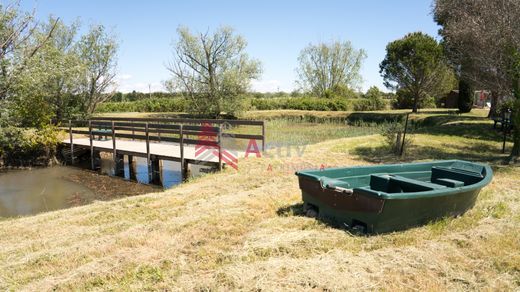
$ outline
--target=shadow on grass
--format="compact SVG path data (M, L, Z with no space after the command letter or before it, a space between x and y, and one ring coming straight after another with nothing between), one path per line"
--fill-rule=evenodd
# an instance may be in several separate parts
M471 161L488 163L494 165L501 165L508 154L503 154L496 147L483 143L473 143L469 145L446 144L444 148L439 148L428 146L413 146L409 148L403 157L399 157L391 152L385 146L373 147L357 147L352 152L364 160L373 163L385 163L408 162L419 160L445 160L458 159Z
M491 141L495 141L498 143L503 140L503 135L501 131L497 129L493 129L492 124L484 122L468 123L461 122L457 122L452 124L446 124L439 126L427 127L423 127L417 128L414 132L416 133L433 135L440 136L454 136L475 139Z
M318 216L316 217L310 217L305 214L304 209L303 203L302 202L279 208L276 212L278 216L283 217L290 217L295 216L315 219L326 226L331 228L340 229L348 232L354 235L362 236L366 236L377 235L373 234L365 233L361 231L352 229L345 225L337 222L330 218L326 218Z

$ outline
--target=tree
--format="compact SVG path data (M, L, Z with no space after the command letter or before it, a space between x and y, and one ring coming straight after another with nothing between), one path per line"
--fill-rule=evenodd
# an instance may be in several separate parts
M245 51L247 44L244 38L236 34L232 28L226 27L221 27L211 34L209 32L196 34L192 34L188 28L180 27L176 30L179 38L174 47L174 57L167 67L172 74L172 79L167 83L169 88L180 92L190 100L190 110L196 113L218 117L224 113L233 114L241 109L242 105L240 95L246 92L249 88L251 80L258 78L261 72L260 62L251 59Z
M37 24L35 23L33 15L19 10L19 2L14 2L6 5L0 4L0 104L0 117L4 118L10 114L9 112L11 101L15 96L15 87L24 72L28 67L29 62L45 43L52 37L57 21L50 25L46 33L36 40L34 36Z
M304 89L308 90L321 97L328 97L334 95L343 90L358 87L362 80L361 76L359 72L363 61L366 57L366 53L363 49L355 50L349 41L341 42L338 41L330 43L321 43L316 45L310 44L301 51L298 59L299 65L297 69L300 86Z
M494 98L506 96L510 96L515 98L513 113L514 128L513 135L514 145L510 156L510 160L517 160L520 155L520 21L520 2L516 0L488 0L484 1L464 0L436 0L434 4L434 12L435 20L443 27L440 31L447 49L449 57L452 63L461 67L460 73L462 77L484 87L492 90Z
M76 48L80 59L84 67L80 91L80 95L82 99L81 108L81 112L88 115L92 114L95 110L98 104L111 98L114 92L107 92L110 90L114 90L116 85L115 80L117 64L117 55L118 45L115 36L107 31L103 25L95 25L90 28L88 33L82 36Z
M472 108L474 100L473 101L474 95L474 91L470 83L460 78L459 83L458 105L459 112L464 113L470 112Z
M54 28L54 34L41 48L32 59L24 75L24 78L19 81L19 85L21 92L18 93L18 99L28 99L41 97L47 103L47 107L52 111L51 116L58 120L62 120L65 116L70 117L75 108L73 105L78 96L79 84L81 81L81 74L84 68L75 48L76 44L75 40L79 23L75 22L69 26L57 19L50 17L48 22L43 24L41 28L35 32L35 38L37 42L48 34L49 30Z
M454 77L453 72L447 65L442 46L432 37L420 32L407 34L404 38L392 42L387 45L385 58L380 65L380 70L387 88L403 92L413 97L413 112L417 112L419 106L422 100L429 96L435 96L451 89L452 89Z

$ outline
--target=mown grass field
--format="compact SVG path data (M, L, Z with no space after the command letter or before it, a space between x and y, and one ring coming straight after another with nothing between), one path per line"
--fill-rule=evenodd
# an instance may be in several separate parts
M164 192L105 202L23 218L0 220L0 290L55 290L132 290L155 289L188 290L359 290L517 290L520 286L520 167L502 165L500 135L493 131L483 112L463 116L429 113L414 119L430 119L427 126L414 129L413 143L402 160L390 155L383 145L382 137L372 131L353 137L333 134L333 125L314 125L315 133L324 133L324 139L315 138L320 134L301 134L314 144L307 146L302 156L285 157L273 150L268 157L241 159L238 171L227 169L221 173L205 176ZM482 191L475 207L460 218L449 218L406 231L372 236L357 236L302 215L301 197L294 171L301 168L328 166L338 166L451 158L467 159L490 163L495 171L493 182ZM313 132L307 127L282 121L277 124L268 124L269 141L282 141L290 131L297 133Z

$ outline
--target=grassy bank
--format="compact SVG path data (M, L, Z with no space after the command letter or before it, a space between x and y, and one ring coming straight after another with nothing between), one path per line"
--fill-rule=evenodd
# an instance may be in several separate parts
M162 193L145 195L43 214L32 217L0 220L0 289L55 290L86 289L157 289L216 290L243 289L280 290L284 289L329 290L359 289L374 290L472 290L476 289L513 290L520 286L520 236L518 231L520 204L519 167L501 166L500 142L493 136L488 123L480 123L479 117L463 116L413 134L414 142L403 161L460 158L491 163L495 172L495 179L481 194L474 208L459 218L451 218L401 232L367 237L353 235L302 215L301 197L294 170L308 167L352 165L400 161L387 153L379 135L343 138L338 137L307 146L302 156L281 157L272 151L269 158L240 160L239 171L228 169L221 173L200 178ZM465 136L466 128L472 123L481 130ZM287 125L280 124L280 128L290 130Z

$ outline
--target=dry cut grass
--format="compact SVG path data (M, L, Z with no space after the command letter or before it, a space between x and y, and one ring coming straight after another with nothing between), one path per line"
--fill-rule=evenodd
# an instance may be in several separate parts
M195 290L431 290L514 290L520 288L520 197L520 168L498 165L500 143L478 139L421 133L414 136L415 146L408 150L406 160L419 160L435 158L479 158L494 165L495 177L491 185L483 190L475 207L462 217L450 218L401 232L366 237L353 235L348 232L302 216L300 193L293 170L308 167L351 165L396 161L384 151L379 135L338 139L307 146L302 157L280 157L274 153L263 159L250 158L239 161L240 171L229 169L221 173L202 177L162 193L150 194L47 213L31 217L0 220L0 290L105 290L112 289L133 290L156 289Z

